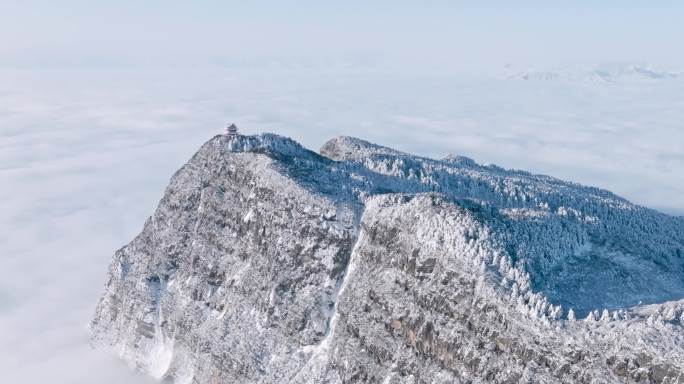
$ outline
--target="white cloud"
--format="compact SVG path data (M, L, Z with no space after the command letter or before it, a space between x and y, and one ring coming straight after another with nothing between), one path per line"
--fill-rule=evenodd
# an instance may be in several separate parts
M147 381L107 354L88 349L86 327L102 288L107 265L114 251L134 237L156 205L171 174L191 156L201 143L220 131L227 120L235 121L247 133L270 131L292 137L315 149L333 135L351 135L437 158L450 153L463 153L481 162L491 162L608 188L637 202L672 212L684 212L683 147L684 81L678 79L592 84L577 82L531 82L484 79L470 80L450 76L402 75L354 69L271 70L221 69L194 71L1 71L0 79L0 237L0 382L45 383L130 383Z

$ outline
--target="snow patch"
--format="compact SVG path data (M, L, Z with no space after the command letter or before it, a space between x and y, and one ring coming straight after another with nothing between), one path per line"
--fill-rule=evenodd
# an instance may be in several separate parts
M174 352L174 344L175 340L171 337L165 336L161 327L163 320L161 305L158 306L157 318L155 322L155 330L153 344L148 356L148 367L147 369L150 375L157 379L162 379L169 369L173 360Z

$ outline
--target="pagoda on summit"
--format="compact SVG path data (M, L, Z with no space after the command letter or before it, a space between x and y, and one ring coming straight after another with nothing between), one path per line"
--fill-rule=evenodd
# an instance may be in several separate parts
M231 138L237 137L238 135L238 130L237 126L233 123L225 127L225 135Z

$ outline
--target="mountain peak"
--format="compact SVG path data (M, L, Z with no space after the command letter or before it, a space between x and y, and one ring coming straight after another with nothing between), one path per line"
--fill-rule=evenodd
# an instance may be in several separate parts
M324 144L320 151L322 155L334 160L340 161L351 160L357 160L377 154L396 155L402 154L402 152L375 144L358 138L346 136L340 136L330 140Z
M205 144L208 148L220 149L229 152L233 152L238 153L243 152L262 153L270 155L289 156L308 156L315 155L315 152L310 151L294 140L290 138L271 133L264 133L255 135L238 135L234 136L222 135L216 135Z

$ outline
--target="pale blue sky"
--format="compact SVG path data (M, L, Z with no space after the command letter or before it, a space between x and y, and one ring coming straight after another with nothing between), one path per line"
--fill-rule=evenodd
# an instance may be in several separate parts
M359 65L394 65L409 69L434 68L454 70L501 66L506 63L541 66L621 61L635 61L667 66L684 66L684 55L679 47L684 36L684 3L672 1L578 1L571 2L521 1L460 2L456 1L380 1L374 2L254 1L249 3L224 1L130 1L23 1L3 0L0 4L0 66L23 67L143 66L179 66L221 64L249 64L278 61L313 63L341 62Z

